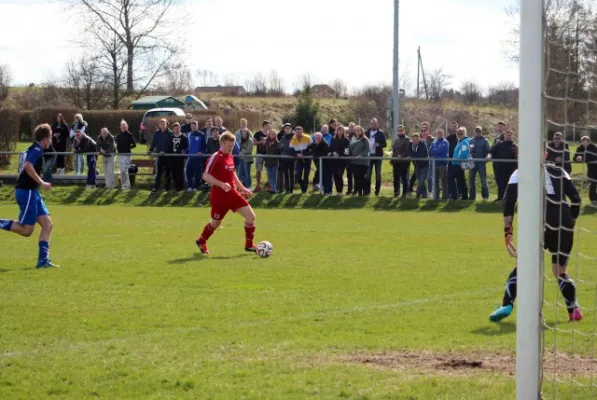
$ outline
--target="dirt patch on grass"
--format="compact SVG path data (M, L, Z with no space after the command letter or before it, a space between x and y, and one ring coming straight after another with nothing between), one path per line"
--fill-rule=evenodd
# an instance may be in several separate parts
M467 353L463 352L450 352L446 353L427 351L398 351L396 352L372 353L361 353L342 358L344 362L363 364L377 368L425 374L431 373L443 375L469 375L477 373L497 373L511 376L515 375L515 354L504 354L476 352ZM597 360L559 353L555 356L558 364L554 364L554 354L546 354L544 358L544 374L552 377L555 369L557 376L589 376L597 373Z

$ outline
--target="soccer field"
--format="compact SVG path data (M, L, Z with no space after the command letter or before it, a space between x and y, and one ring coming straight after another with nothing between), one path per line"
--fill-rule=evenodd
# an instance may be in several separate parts
M504 282L513 265L503 246L502 218L499 213L418 211L406 212L377 211L370 207L361 210L257 209L257 240L270 240L275 246L273 257L264 260L243 251L242 219L232 213L209 243L212 255L200 256L193 242L208 218L208 208L49 205L55 224L51 252L60 269L36 271L37 238L24 239L1 231L0 286L0 398L78 398L325 399L513 399L514 391L515 314L499 326L488 322L487 317L501 301ZM595 287L579 284L579 299L585 310L585 319L578 328L590 334L593 328ZM547 310L546 320L568 328L566 311ZM597 281L595 264L579 262L584 280ZM590 352L590 337L576 339L574 351ZM3 202L0 206L1 217L16 216L17 207ZM580 248L589 253L597 243L588 233ZM597 230L597 216L586 216L582 226ZM555 299L557 287L546 286L546 299ZM577 381L589 380L588 369L578 372ZM559 385L557 389L568 395L570 387ZM549 395L553 389L546 383L543 391ZM582 396L582 390L575 387L575 396Z

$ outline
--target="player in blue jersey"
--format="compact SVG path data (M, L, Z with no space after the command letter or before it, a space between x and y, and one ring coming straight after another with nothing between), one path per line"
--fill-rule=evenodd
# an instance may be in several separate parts
M0 229L28 237L33 234L36 222L41 226L39 241L39 253L36 268L59 267L51 262L49 256L49 244L52 228L52 223L49 213L39 192L39 186L46 190L51 189L51 184L44 182L40 176L43 164L43 150L49 147L51 143L52 131L48 124L43 124L36 127L34 131L35 142L22 154L19 163L19 173L17 183L15 187L15 197L20 209L19 220L0 219Z

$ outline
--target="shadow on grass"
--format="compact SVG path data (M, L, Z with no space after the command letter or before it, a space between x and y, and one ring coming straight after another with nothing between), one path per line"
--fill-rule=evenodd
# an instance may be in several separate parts
M200 253L195 253L192 257L182 258L171 260L167 262L170 264L174 264L178 265L201 261L210 259L211 260L225 260L238 259L248 257L252 255L252 253L245 253L229 256L214 256L204 255Z
M445 203L445 205L439 210L442 212L459 212L470 208L473 203L472 201L466 200L459 200L457 201L452 201Z
M497 336L507 334L516 333L516 325L511 322L502 322L498 324L491 323L491 325L484 326L473 330L472 329L471 333L479 335L492 336Z
M0 273L5 273L11 271L8 269L0 269Z

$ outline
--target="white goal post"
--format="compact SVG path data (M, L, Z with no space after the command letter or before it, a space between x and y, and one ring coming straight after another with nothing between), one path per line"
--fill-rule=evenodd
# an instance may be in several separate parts
M532 400L541 398L541 385L542 363L541 340L542 328L540 315L542 304L543 270L543 251L542 247L544 198L543 194L544 180L543 162L544 146L543 142L544 132L543 94L544 78L544 0L520 0L520 60L519 127L519 182L517 231L518 241L518 271L517 275L518 299L516 342L516 400Z

